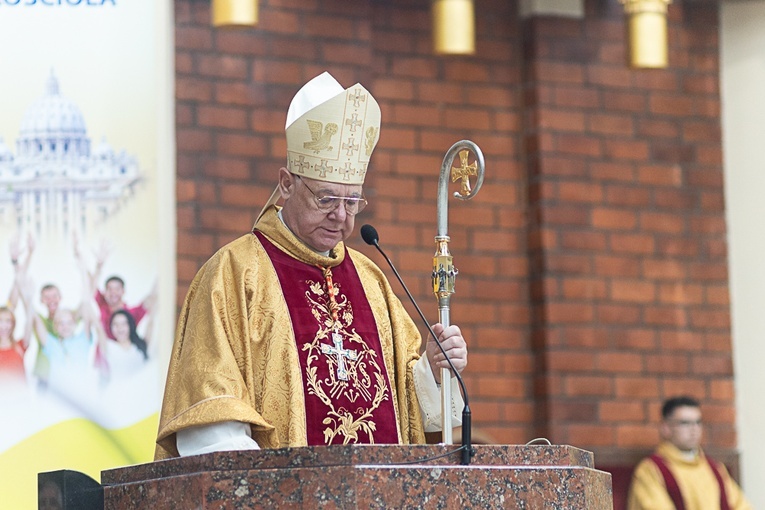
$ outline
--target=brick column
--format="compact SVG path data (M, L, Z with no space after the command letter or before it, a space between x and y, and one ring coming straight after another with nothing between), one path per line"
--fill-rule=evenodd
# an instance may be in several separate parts
M623 12L617 2L588 2L584 19L536 16L525 21L525 145L529 176L529 257L532 275L533 337L536 365L537 431L557 443L568 443L599 451L649 447L657 442L660 400L676 394L689 394L703 401L709 442L722 448L735 446L733 386L721 156L718 73L717 6L712 2L696 2L691 6L674 3L670 8L670 67L664 70L631 70L626 67Z

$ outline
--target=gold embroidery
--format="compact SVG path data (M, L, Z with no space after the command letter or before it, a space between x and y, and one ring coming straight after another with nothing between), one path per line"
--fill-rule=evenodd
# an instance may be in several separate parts
M366 101L366 94L362 93L360 89L356 88L351 91L352 92L348 96L348 101L353 103L354 108L360 108L362 102Z
M355 139L352 137L348 139L348 141L342 144L342 149L346 151L346 156L352 157L354 153L359 150L359 144L355 143ZM346 164L350 167L350 162Z
M303 143L304 148L312 150L317 154L324 149L332 150L330 144L332 136L338 132L338 125L334 123L327 123L325 127L321 122L313 120L305 120L308 124L312 140Z
M309 289L305 295L319 328L313 340L303 345L302 350L307 351L306 374L308 393L320 399L329 409L322 423L328 427L324 430L325 444L330 444L336 436L343 437L343 444L356 443L360 432L367 433L370 443L374 444L374 433L377 425L372 419L374 411L390 396L383 371L377 359L377 354L351 326L353 321L353 309L346 296L341 293L338 285L333 282L326 292L321 282L308 281ZM330 368L327 378L319 378L316 364L322 357ZM357 406L355 410L337 406L333 399L342 395ZM329 350L338 351L344 340L348 346L355 345L354 353L344 356L337 352L325 352ZM335 296L330 300L330 292ZM340 377L341 372L345 378Z
M355 132L357 127L360 127L364 122L358 117L358 113L352 113L351 118L346 118L345 125L349 126L351 133Z
M315 171L318 172L320 178L325 178L328 171L331 173L334 172L334 167L328 164L327 160L322 159L319 165L315 165Z
M350 163L346 162L344 167L338 171L342 176L343 174L343 180L348 181L350 180L350 175L354 174L355 170L352 168Z
M379 127L368 127L365 133L365 153L367 157L370 157L375 146L379 130Z
M305 155L300 155L298 159L293 159L292 164L293 168L297 169L298 173L304 174L306 169L310 169L310 163L305 160Z

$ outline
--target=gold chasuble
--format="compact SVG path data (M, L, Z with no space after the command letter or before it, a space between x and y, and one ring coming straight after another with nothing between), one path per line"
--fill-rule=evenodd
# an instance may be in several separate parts
M424 431L412 371L419 357L421 336L380 269L364 255L339 243L327 257L317 254L300 242L278 218L276 207L270 207L251 232L222 248L202 267L189 288L179 321L169 368L157 442L156 459L178 456L175 433L184 428L230 421L250 423L253 438L262 448L359 443L424 443Z

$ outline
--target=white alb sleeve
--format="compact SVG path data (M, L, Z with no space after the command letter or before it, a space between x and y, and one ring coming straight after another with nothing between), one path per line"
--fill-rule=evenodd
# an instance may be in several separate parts
M181 456L187 456L220 451L243 450L256 450L260 448L256 441L251 438L250 425L246 423L235 421L227 421L208 425L188 428L178 431L176 435L177 448Z
M440 389L433 376L426 354L423 354L414 367L414 380L416 392L423 420L424 432L436 432L441 431L441 400ZM451 377L451 402L452 424L455 427L462 425L461 412L464 407L464 402L456 378Z

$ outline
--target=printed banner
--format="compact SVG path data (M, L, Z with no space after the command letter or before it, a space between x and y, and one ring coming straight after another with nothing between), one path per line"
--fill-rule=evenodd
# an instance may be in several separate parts
M161 195L163 176L175 170L161 167L172 147L160 147L162 101L173 101L159 93L165 70L157 58L164 53L166 20L154 0L0 0L0 72L3 78L0 90L0 305L0 471L0 493L6 508L37 508L37 473L62 469L79 470L100 481L100 470L152 460L165 367L161 354L173 338L159 320L160 284L160 269L167 264L160 257L174 257L174 239L161 236L162 215L175 215Z

